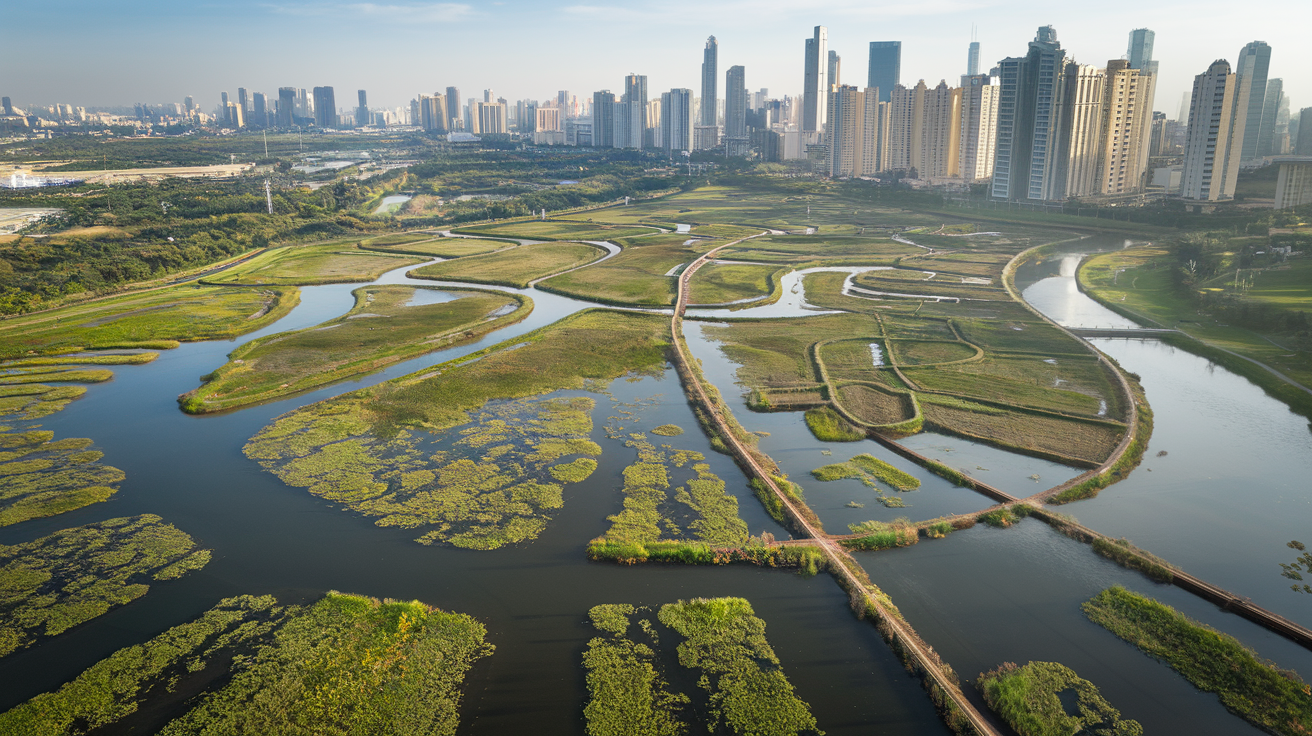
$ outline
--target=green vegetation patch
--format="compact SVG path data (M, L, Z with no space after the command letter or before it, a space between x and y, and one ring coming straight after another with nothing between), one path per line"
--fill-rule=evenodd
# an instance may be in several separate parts
M87 449L93 442L89 439L66 439L55 441L43 435L36 437L26 434L0 434L0 446L8 449L0 453L0 528L35 518L51 516L105 500L118 490L116 485L126 477L122 470L99 463L103 453Z
M353 241L315 245L290 246L269 250L231 268L204 279L208 284L300 285L373 281L387 271L422 262L420 258L398 255L394 256L360 250Z
M737 379L751 388L758 389L814 385L818 380L811 353L812 346L819 341L848 338L854 335L880 335L883 331L878 321L871 316L845 313L812 317L742 322L720 325L707 325L702 329L707 338L722 342L722 350L729 359L739 364ZM871 357L867 349L866 358Z
M1112 454L1126 430L1124 426L1108 422L1095 422L1006 410L996 407L927 394L920 394L926 424L941 431L1074 465L1096 466Z
M797 697L765 635L765 622L756 617L749 602L740 598L717 598L686 601L661 606L659 621L686 638L677 648L680 665L700 671L699 686L709 694L709 730L713 733L723 728L734 734L755 734L786 735L819 732L809 704Z
M1169 606L1117 586L1105 590L1082 605L1089 618L1152 657L1165 662L1201 690L1216 693L1228 710L1269 733L1287 735L1302 734L1312 730L1312 697L1309 686L1294 672L1280 669L1262 659L1235 639L1188 618Z
M45 417L62 410L69 402L84 395L87 389L83 386L51 386L43 384L24 383L0 386L0 416L8 420L33 420Z
M430 235L419 241L393 245L381 243L378 239L367 241L361 247L370 250L385 252L404 253L443 258L455 258L479 255L516 246L514 241L493 240L478 238L434 237Z
M495 329L523 318L533 309L529 298L483 291L455 292L460 298L431 304L409 305L430 290L400 285L363 287L355 291L356 304L346 315L307 329L274 335L246 343L228 356L230 361L207 376L204 385L178 398L186 412L199 413L218 411L270 400L367 373L433 351L467 343Z
M82 356L63 356L17 359L0 363L0 369L14 367L37 366L96 365L137 365L149 363L158 358L159 353L149 352L129 354L113 354Z
M823 482L851 478L861 479L868 487L877 488L876 480L881 481L899 491L911 491L920 488L920 479L868 454L860 454L846 462L827 465L812 471L812 475Z
M84 350L137 347L164 348L176 347L176 341L197 341L234 337L263 327L286 315L299 302L299 292L295 287L257 288L234 288L188 284L99 300L0 321L0 359L20 357L28 353L78 352Z
M977 356L978 352L974 346L959 342L900 340L889 340L888 344L894 353L899 366L912 366L948 363L968 360Z
M845 409L858 419L873 425L890 425L915 419L915 408L909 395L901 395L859 384L842 386L838 390L838 397Z
M770 295L774 287L779 269L774 266L711 262L699 269L693 276L690 286L690 304L722 304L760 298Z
M113 372L105 369L83 370L55 370L51 372L10 373L0 376L0 386L36 383L70 382L87 383L96 383L110 380L113 376Z
M1054 662L1031 662L1023 666L1007 662L996 669L980 675L976 683L989 707L1000 716L1021 736L1067 736L1078 733L1097 734L1108 736L1139 736L1144 731L1137 721L1120 718L1120 712L1104 699L1096 686L1080 677L1068 667ZM1076 699L1076 713L1068 713L1058 694L1066 692L1074 692Z
M849 530L856 537L842 541L845 547L861 550L880 550L917 544L919 540L919 531L905 518L900 518L890 522L869 521L849 525Z
M684 430L677 425L671 424L665 424L652 429L650 433L662 436L678 436L683 434Z
M584 265L605 256L599 247L578 243L544 243L522 246L487 254L454 259L424 266L412 272L415 277L438 280L499 284L525 289L532 281Z
M655 235L621 240L622 252L594 266L550 279L539 285L553 292L610 303L650 306L668 306L674 303L677 279L670 272L682 264L689 263L710 247L720 243L712 241L690 240L687 235Z
M805 420L808 427L817 439L828 442L849 442L858 441L866 438L866 432L848 422L832 408L828 406L808 410L805 414Z
M656 233L653 227L611 225L602 223L578 222L562 220L531 220L522 222L485 225L466 228L458 231L462 233L544 240L613 240L619 238Z
M149 581L175 579L210 562L210 551L197 549L191 537L152 514L116 519L66 530L27 543L0 547L0 588L5 594L0 600L0 656L31 645L43 636L54 636L146 594Z
M583 657L589 700L584 709L588 736L680 736L688 732L685 710L691 702L687 695L673 692L659 668L653 647L656 643L654 630L650 621L645 619L640 622L643 635L651 644L627 636L631 617L638 609L628 604L604 604L592 608L589 613L592 625L609 636L591 638Z
M493 652L481 624L467 615L443 612L418 602L395 602L333 593L311 606L279 606L271 596L228 598L193 621L174 627L143 644L122 649L88 669L55 692L40 695L0 716L0 732L40 735L84 734L135 716L138 727L181 703L198 689L203 692L190 710L157 730L163 734L341 733L450 735L457 732L461 683L470 665Z

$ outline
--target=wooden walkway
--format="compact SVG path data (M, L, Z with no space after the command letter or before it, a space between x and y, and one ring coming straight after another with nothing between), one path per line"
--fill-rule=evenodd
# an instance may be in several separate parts
M874 611L896 651L900 651L924 677L931 692L937 691L950 700L952 709L964 717L973 731L980 736L1001 736L1000 732L975 707L964 695L954 677L946 676L937 656L900 615L889 610L872 593L870 587L852 571L859 566L842 547L817 528L803 511L779 486L772 475L758 461L755 455L740 441L723 409L708 396L692 360L688 355L682 329L683 314L687 306L690 280L697 270L721 250L762 234L740 239L708 251L690 264L679 277L677 297L671 324L676 368L688 389L689 396L712 424L730 451L749 476L763 484L779 501L793 527L825 554L829 569L852 595L859 595L869 609Z

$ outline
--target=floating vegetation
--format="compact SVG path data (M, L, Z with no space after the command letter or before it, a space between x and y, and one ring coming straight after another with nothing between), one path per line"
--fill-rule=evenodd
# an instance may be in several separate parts
M881 522L873 520L849 525L849 530L857 537L844 540L844 545L852 549L865 550L880 550L913 545L919 542L918 530L905 518L899 518L890 523Z
M0 363L0 369L25 366L101 365L139 365L151 362L158 358L159 353L151 352L128 354L111 354L74 356L70 355L15 359Z
M550 472L553 478L559 481L575 483L585 480L594 472L597 466L597 461L591 458L579 458L571 462L551 467Z
M53 414L63 409L69 402L84 395L87 389L83 386L51 386L39 383L0 386L0 416L13 420L36 420Z
M709 469L701 453L673 448L667 445L656 447L640 433L633 433L625 444L638 450L638 461L623 470L624 510L607 518L613 523L601 542L640 544L660 541L662 536L679 540L684 534L674 517L690 517L685 527L695 539L713 545L731 546L743 544L749 535L746 523L739 517L737 497L725 492L725 483ZM670 466L679 470L688 464L696 475L674 491L674 504L670 503ZM680 514L676 504L688 510Z
M31 734L84 734L133 716L136 729L172 735L205 733L255 736L268 733L413 734L446 736L457 732L461 683L470 665L493 652L481 624L467 615L442 612L418 602L403 603L331 593L314 605L282 607L270 596L229 598L191 622L176 626L143 644L118 650L54 692L40 695L0 716L0 732ZM196 705L171 722L162 723L170 709L198 690L202 693Z
M375 518L378 526L394 526L408 529L429 528L416 542L487 550L536 538L546 526L550 512L563 506L561 483L585 479L597 467L595 462L550 466L568 455L600 456L601 448L591 441L593 398L577 397L491 402L473 416L469 426L438 433L435 441L424 433L402 430L387 438L369 434L363 419L328 402L286 416L251 440L244 451L287 483Z
M88 383L105 382L113 377L113 372L106 369L86 369L82 370L70 369L68 370L55 370L47 372L20 372L0 375L0 386L37 383L67 382Z
M149 581L175 579L210 562L209 550L197 550L191 537L152 514L117 519L61 531L34 541L12 546L0 546L0 589L5 593L0 600L0 657L33 644L40 636L54 636L147 593Z
M981 674L976 683L989 707L1000 716L1021 736L1066 736L1077 733L1100 734L1107 736L1139 736L1144 731L1137 721L1120 718L1120 713L1100 693L1096 686L1062 664L1050 662L1031 662L1023 666L1008 662L989 672ZM1074 692L1078 715L1069 714L1059 695L1068 692Z
M1280 563L1282 570L1281 576L1297 582L1290 587L1295 592L1312 594L1312 587L1306 584L1300 585L1296 583L1303 581L1302 572L1312 573L1312 553L1306 552L1306 545L1296 540L1287 543L1287 547L1303 553L1291 563Z
M864 508L864 504L854 500L849 502L845 505L849 508L857 509Z
M1105 590L1082 605L1089 618L1152 657L1164 661L1199 689L1217 694L1228 710L1267 732L1284 735L1305 734L1312 730L1312 689L1294 672L1280 669L1262 659L1235 639L1190 619L1162 603L1117 586Z
M844 463L836 463L823 466L812 471L812 476L821 481L833 481L845 479L858 479L876 492L878 501L889 508L900 508L905 506L904 500L895 496L888 496L876 481L881 481L899 491L910 491L919 488L921 482L916 477L902 471L891 465L868 454L861 454Z
M652 646L627 637L631 617L638 609L626 604L608 604L593 607L588 615L596 628L610 636L592 638L583 656L589 699L584 709L587 733L591 736L681 736L689 731L682 712L691 702L687 695L673 692L659 670ZM654 628L645 618L639 628L646 639L655 645Z
M804 415L807 425L817 439L829 442L849 442L858 441L866 438L866 433L850 424L844 419L831 407L826 406L820 408L808 410Z
M687 639L677 647L680 665L701 671L699 686L709 693L708 731L714 733L724 728L735 734L768 734L781 736L804 733L820 733L808 704L797 697L765 635L765 622L755 616L748 601L740 598L692 599L662 606L659 613L659 621Z
M677 425L671 424L664 424L666 425L661 425L651 430L651 433L662 436L678 436L684 433L683 429Z
M125 475L120 469L100 464L103 453L87 449L93 442L89 439L66 439L55 441L49 432L29 432L17 434L0 434L0 495L0 527L36 518L51 516L105 500L118 490L115 485L124 479Z

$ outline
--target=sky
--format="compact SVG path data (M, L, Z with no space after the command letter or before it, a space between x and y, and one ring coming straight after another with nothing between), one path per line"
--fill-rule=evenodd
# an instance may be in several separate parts
M239 87L276 96L277 87L334 86L339 107L354 106L356 89L366 89L371 107L403 106L416 95L458 86L463 98L481 97L487 87L506 99L550 99L561 88L583 97L603 88L622 93L626 73L647 74L650 97L676 86L699 91L702 51L708 34L719 39L720 96L728 66L744 64L748 89L768 88L772 96L801 93L804 42L816 24L828 27L829 47L842 57L842 82L864 86L869 41L902 40L902 84L955 82L964 69L973 27L981 44L981 66L986 69L1003 57L1023 55L1038 26L1052 24L1070 58L1100 66L1125 54L1131 28L1153 28L1160 71L1155 107L1174 119L1193 78L1217 58L1234 62L1242 45L1260 39L1273 46L1270 77L1281 77L1293 111L1312 104L1312 4L1304 0L1142 0L1128 4L977 0L733 0L506 0L502 2L309 2L301 0L162 1L46 0L0 3L5 52L0 57L0 91L18 106L62 103L103 106L182 101L189 94L207 111Z

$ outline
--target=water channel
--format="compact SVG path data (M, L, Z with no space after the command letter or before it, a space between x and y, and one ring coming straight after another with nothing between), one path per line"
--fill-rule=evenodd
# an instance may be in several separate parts
M565 490L565 504L537 542L490 552L418 546L407 531L383 528L283 483L241 455L243 443L278 415L315 401L419 370L507 340L596 304L539 291L496 288L530 295L536 306L528 319L465 345L407 361L385 371L273 403L206 418L183 415L173 399L219 365L237 344L266 334L311 326L348 311L356 284L302 288L301 304L279 322L237 340L185 344L148 365L115 368L115 378L41 423L60 437L89 437L128 478L109 502L0 530L0 543L11 544L112 517L155 512L216 552L210 566L181 580L155 584L147 596L34 648L0 659L0 710L51 689L111 652L196 616L225 595L273 593L285 601L312 600L327 589L422 601L482 619L498 652L472 669L463 706L462 733L582 733L585 692L580 657L590 637L586 610L603 601L655 605L696 596L740 595L751 600L791 681L828 733L946 734L929 701L868 623L856 620L832 578L744 567L617 566L587 562L582 549L621 507L620 473L636 454L603 437L611 400L598 395L593 437L605 450L595 475ZM1159 585L1113 564L1032 519L1006 530L978 527L904 549L859 555L873 580L890 594L909 621L966 681L1005 661L1061 661L1098 685L1111 703L1151 733L1258 733L1170 670L1084 618L1079 604L1112 583L1145 593L1236 637L1276 663L1312 676L1312 653L1174 587ZM1277 563L1294 558L1285 541L1307 538L1312 505L1301 482L1312 470L1308 423L1243 379L1195 356L1151 340L1099 339L1094 343L1141 377L1157 422L1145 462L1128 480L1064 509L1099 531L1125 537L1197 575L1302 623L1312 626L1312 598L1291 593ZM985 508L987 498L948 483L869 441L827 444L813 438L799 413L752 413L730 362L698 321L684 323L689 345L746 429L762 433L761 447L804 487L807 500L831 534L866 519L924 518ZM692 431L664 442L700 451L735 495L752 533L788 534L764 514L734 463L708 449L671 369L664 376L612 382L615 400L661 397L641 413L643 426L673 423ZM1017 271L1017 283L1033 306L1070 326L1130 327L1134 324L1099 306L1073 286L1078 253L1120 246L1120 240L1091 238ZM1076 469L928 432L904 443L1018 496L1028 495L1077 474ZM920 478L921 489L901 495L906 508L884 508L859 481L815 482L810 470L868 452ZM799 273L777 304L738 311L688 310L706 318L810 315ZM405 277L406 267L384 275L377 283L423 283Z

